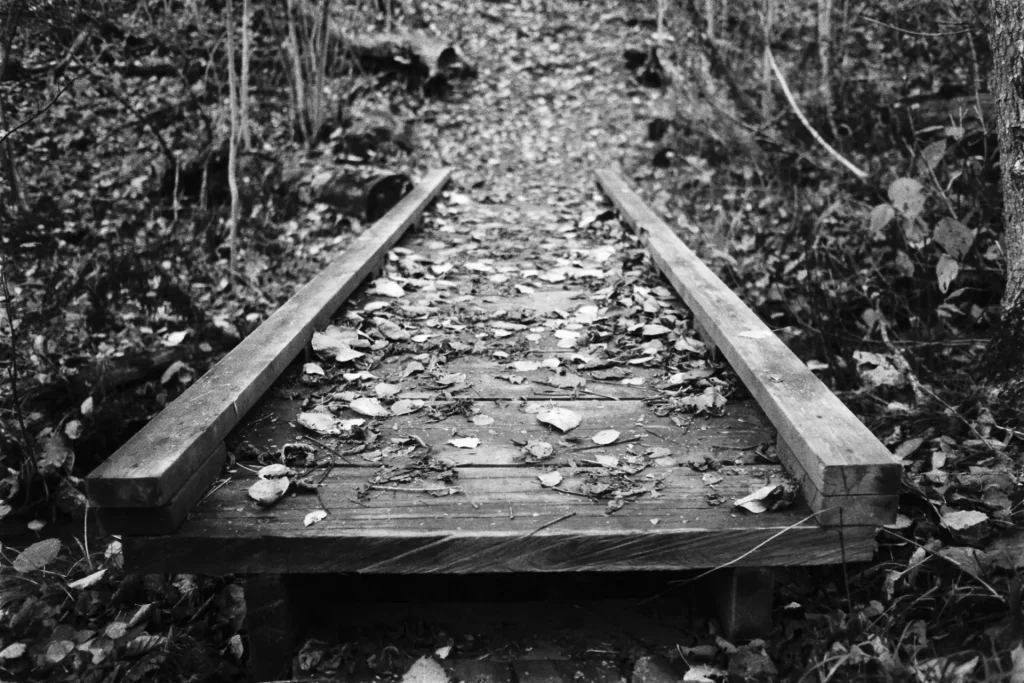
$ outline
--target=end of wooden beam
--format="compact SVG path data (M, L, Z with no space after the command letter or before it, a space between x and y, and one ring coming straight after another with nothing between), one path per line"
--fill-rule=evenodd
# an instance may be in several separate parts
M895 521L898 510L898 492L890 493L851 495L825 495L815 484L805 471L802 462L796 457L781 436L777 441L776 452L780 461L791 475L799 484L805 500L812 511L818 513L815 520L823 527L876 526L889 524Z
M105 533L131 536L138 535L159 535L172 533L184 522L193 508L205 495L211 483L216 480L226 462L226 450L224 445L220 443L178 492L164 505L151 507L113 508L98 508L97 517Z

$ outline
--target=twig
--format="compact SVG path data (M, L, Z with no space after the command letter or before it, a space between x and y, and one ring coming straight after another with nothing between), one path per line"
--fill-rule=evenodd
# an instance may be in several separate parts
M571 512L538 527L521 537L524 538L531 536L546 528L550 527L576 515L576 512Z
M583 393L615 401L621 400L617 397L612 396L595 392L591 390L585 389L581 389L582 393Z
M2 143L17 132L17 131L30 123L52 108L57 101L79 78L70 78L56 93L49 102L15 125L0 135L0 143Z
M782 535L822 514L834 511L837 508L827 508L827 509L814 512L802 519L782 529L749 550L720 565L705 571L693 578L670 582L675 585L684 585L695 582L717 571L728 567L742 561ZM669 590L667 589L642 601L641 605L663 596Z
M883 527L884 532L904 542L915 546L923 550L928 554L943 560L951 564L964 573L970 576L979 582L983 587L987 589L992 596L1004 604L1006 604L1006 598L999 594L996 589L980 577L972 572L968 571L959 563L950 557L947 557L925 546Z
M945 32L920 32L902 28L871 17L861 13L860 17L872 23L906 34L921 37L940 37L956 35L965 33L969 33L972 29L965 29L957 31Z
M321 508L325 513L325 514L330 515L330 512L323 499L320 492L319 487L314 489L314 493L317 498Z
M461 493L462 489L458 487L448 487L418 488L408 487L386 486L369 484L368 488L374 490L393 492L410 493L435 493L442 492Z
M512 503L508 501L509 520L514 520L515 516L514 515Z
M592 497L591 495L579 492L573 491L555 486L549 488L553 490L563 493L591 499Z
M640 441L642 437L638 436L623 440L617 440L608 444L596 444L573 449L574 452L585 451L612 446L616 446Z
M88 525L90 500L86 497L85 506L85 512L83 516L83 553L89 567L90 572L95 570L89 551L88 540Z
M230 476L221 481L208 492L203 497L197 504L197 506L203 503L218 491L231 481Z
M861 180L867 179L870 175L845 158L836 150L815 130L799 107L784 77L775 60L771 50L766 46L766 58L793 112L819 145L827 152Z
M349 497L348 501L353 503L359 506L364 508L368 508L369 506L355 499Z
M313 443L332 454L347 460L349 454L344 453L306 434L302 434L301 437ZM360 450L365 450L365 445L358 448ZM352 453L353 456L356 453Z

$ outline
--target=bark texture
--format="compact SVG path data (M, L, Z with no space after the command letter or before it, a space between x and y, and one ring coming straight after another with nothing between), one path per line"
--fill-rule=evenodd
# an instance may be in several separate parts
M991 39L994 65L992 79L996 100L1004 206L1004 236L1007 259L1007 287L1003 301L1004 312L1019 314L1024 310L1024 4L1017 0L992 0Z
M1008 419L1024 425L1024 415L1017 409L1024 398L1024 4L1017 0L991 0L990 40L993 56L993 69L989 83L995 95L1003 199L1004 243L1007 265L1006 289L1003 297L1001 328L990 348L986 362L988 374L997 382L996 391L1009 412Z

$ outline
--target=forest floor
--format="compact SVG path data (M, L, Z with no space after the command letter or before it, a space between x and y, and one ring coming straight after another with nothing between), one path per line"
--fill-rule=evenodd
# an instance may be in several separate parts
M874 180L845 188L841 170L808 146L795 157L773 162L675 122L668 140L650 140L650 123L680 109L669 89L643 85L622 55L652 45L653 12L614 0L533 3L476 1L426 3L430 25L455 38L478 75L454 82L447 96L416 103L414 152L377 161L380 166L417 173L445 165L455 169L447 220L485 223L491 244L476 240L474 257L512 263L514 245L502 242L500 221L524 219L544 227L545 251L572 254L576 230L592 224L604 209L592 176L596 168L617 167L834 388L905 464L902 516L893 528L880 531L877 561L871 565L786 571L779 589L774 633L743 653L770 660L786 680L1024 680L1021 620L1021 554L1018 433L999 425L1006 411L987 403L971 376L990 332L994 240L987 206L955 208L979 224L966 248L951 247L960 229L947 223L931 252L858 235L916 221L882 220L887 210L902 211L927 189L896 182L920 167L920 144L905 158L864 145L851 155L874 172ZM223 260L192 259L195 236L174 234L176 210L140 211L151 236L125 236L131 206L159 197L160 171L126 160L124 173L105 181L116 198L86 231L68 219L45 235L24 224L4 239L23 262L8 275L24 307L23 354L40 387L84 358L192 344L172 372L119 399L80 394L36 409L27 422L51 469L66 471L62 492L74 500L83 465L106 455L236 338L249 331L331 256L360 225L315 204L277 225L272 202L254 212L243 285L227 283ZM38 508L32 521L5 519L0 606L0 678L79 681L236 680L245 676L242 577L124 576L116 540L60 523ZM436 614L439 585L392 594L424 609L369 608L345 655L384 680L400 680L414 653L506 640L520 653L537 649L553 660L594 650L627 677L638 659L652 653L674 661L682 676L684 653L706 665L691 673L721 680L735 651L706 618L695 614L670 625L664 611L687 608L687 600L628 609L589 599L602 591L637 604L666 588L665 578L628 577L628 587L596 580L537 592L547 607L500 617L507 631ZM40 150L75 144L73 100L52 108L49 132L34 138ZM110 296L96 280L104 268L139 285L142 294ZM953 255L971 281L960 293L935 285ZM593 613L594 642L565 641L578 609ZM80 253L121 237L130 248L87 263ZM48 291L64 303L59 320L39 317ZM340 641L307 646L306 656L342 653ZM128 266L133 241L156 271ZM269 144L284 117L274 111L262 118ZM801 184L783 177L782 166L807 164ZM947 177L933 145L924 170ZM369 99L408 101L392 87ZM29 162L29 191L46 187ZM65 168L66 177L87 185L80 168ZM506 587L509 595L529 597L526 584ZM68 279L47 290L58 270ZM487 206L514 207L495 217ZM170 304L153 308L152 299L167 296ZM9 435L22 431L5 415ZM927 206L945 205L937 192Z

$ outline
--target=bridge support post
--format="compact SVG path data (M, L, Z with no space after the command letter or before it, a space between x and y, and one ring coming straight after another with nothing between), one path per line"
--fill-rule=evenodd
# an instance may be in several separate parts
M295 640L297 616L295 606L294 588L289 577L278 574L250 575L246 581L244 591L246 603L245 623L248 634L250 671L254 681L265 681L291 678L291 666Z
M717 588L719 620L728 638L735 640L746 640L766 637L771 630L771 612L774 589L774 574L773 569L745 567L725 569L721 574Z

